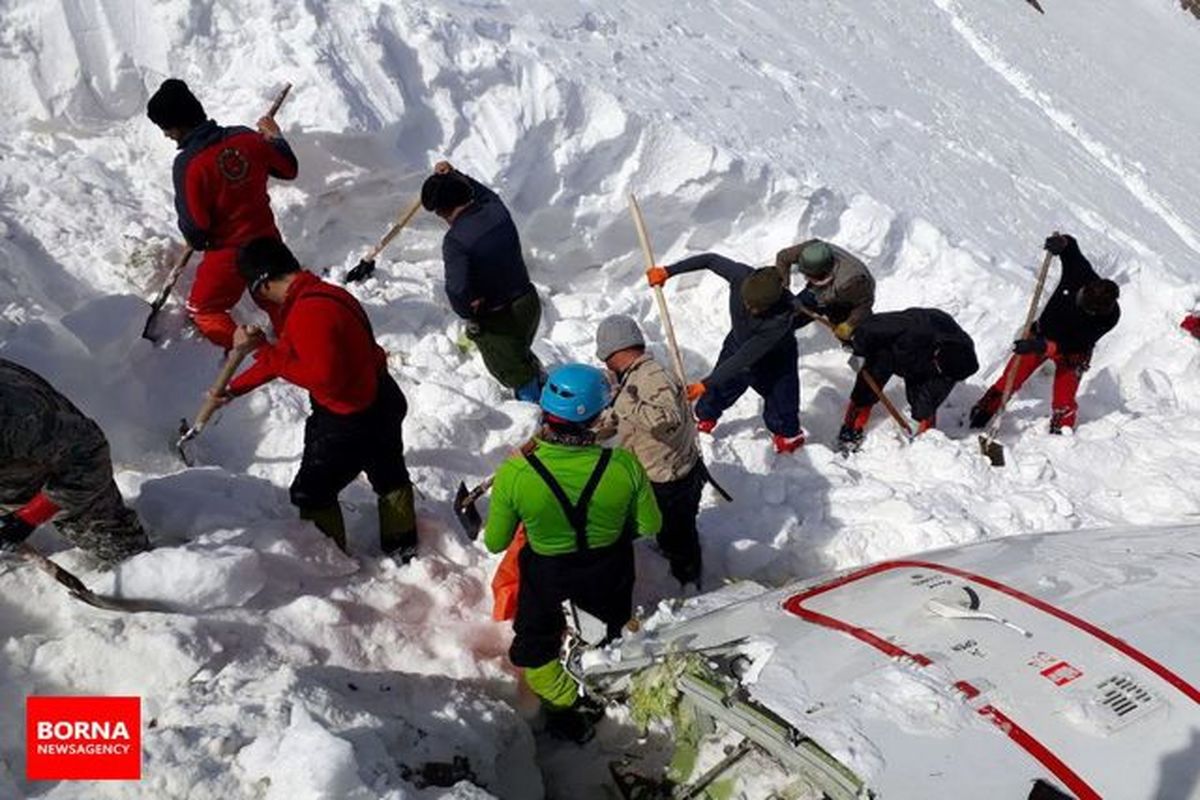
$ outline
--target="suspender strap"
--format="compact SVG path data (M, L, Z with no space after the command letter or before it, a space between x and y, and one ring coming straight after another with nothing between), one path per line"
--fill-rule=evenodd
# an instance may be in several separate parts
M604 448L580 496L578 503L572 504L559 483L540 460L532 453L525 455L526 460L546 484L560 505L575 533L577 551L582 552L589 549L587 537L587 513L590 502L611 459L612 449Z

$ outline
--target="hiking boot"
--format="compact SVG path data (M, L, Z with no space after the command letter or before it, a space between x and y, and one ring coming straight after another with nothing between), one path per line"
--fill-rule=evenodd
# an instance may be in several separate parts
M318 508L299 508L299 515L301 519L313 522L318 529L333 541L338 548L344 553L348 553L344 520L339 504L335 501L332 505Z
M670 571L672 575L680 584L681 588L694 583L699 591L700 585L700 579L702 572L702 562L700 557L694 558L679 558L670 560Z
M593 738L595 734L595 722L581 706L581 702L577 700L574 705L564 708L544 707L546 720L545 731L552 737L580 745L584 744Z
M408 563L417 553L417 538L413 488L411 484L393 490L378 497L377 502L381 550L402 563Z
M837 442L839 452L845 454L856 452L860 449L865 437L863 429L854 427L847 425L843 425L840 430L838 435Z
M801 448L805 443L805 435L801 433L795 436L790 437L780 434L773 434L773 443L775 452L779 454L789 454Z
M699 432L711 435L717 424L717 420L713 419L701 418L697 420L696 427Z

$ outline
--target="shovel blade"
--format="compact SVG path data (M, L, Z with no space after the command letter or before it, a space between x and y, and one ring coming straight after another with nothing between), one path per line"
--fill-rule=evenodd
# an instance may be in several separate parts
M988 458L993 467L1001 467L1005 466L1005 459L1003 445L999 442L984 435L980 435L979 441L982 454Z
M476 541L482 526L482 519L472 499L468 502L469 493L464 482L460 482L454 503L454 511L459 522L470 541Z

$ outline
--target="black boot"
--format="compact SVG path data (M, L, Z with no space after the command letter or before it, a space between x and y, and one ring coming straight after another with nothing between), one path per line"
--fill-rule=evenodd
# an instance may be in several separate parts
M838 450L844 454L855 452L859 450L865 437L863 429L854 427L847 425L843 425L840 430L838 436Z
M596 715L593 709L588 709L582 698L569 707L557 708L548 705L544 706L546 722L545 729L547 733L555 738L581 745L591 740L595 734L595 723L603 714L603 709Z

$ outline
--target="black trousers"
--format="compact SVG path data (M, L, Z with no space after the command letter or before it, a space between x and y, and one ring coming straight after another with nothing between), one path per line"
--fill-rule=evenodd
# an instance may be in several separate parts
M632 615L632 596L635 574L632 541L624 536L620 541L607 547L555 556L537 555L527 544L519 554L520 580L514 628L514 637L509 653L511 662L518 667L538 667L558 657L566 626L562 608L563 601L569 601L606 624L608 638L617 638Z
M663 525L657 537L658 545L671 564L673 573L678 579L682 575L690 579L690 569L699 564L701 556L696 520L705 480L705 474L702 462L698 461L686 475L673 481L650 484L663 517Z
M300 468L290 488L291 503L302 509L321 509L334 505L340 492L362 472L366 473L374 491L381 495L411 484L403 453L402 423L407 411L407 402L401 390L388 373L380 374L376 401L369 408L355 414L336 414L314 403L313 410L305 425L304 450Z

